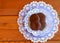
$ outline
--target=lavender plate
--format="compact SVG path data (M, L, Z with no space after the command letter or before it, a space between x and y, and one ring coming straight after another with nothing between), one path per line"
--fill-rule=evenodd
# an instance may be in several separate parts
M58 31L58 27L59 21L58 15L56 11L57 10L54 10L52 6L48 4L46 4L46 3L42 1L38 2L36 1L34 1L29 4L25 5L21 11L19 13L19 17L17 22L19 26L19 30L24 36L27 40L31 40L33 42L45 42L49 39L53 38L54 34ZM37 13L43 13L44 14L46 18L45 19L46 25L42 31L40 30L36 30L36 31L31 29L28 22L30 17L32 16L30 15L36 14L37 16Z

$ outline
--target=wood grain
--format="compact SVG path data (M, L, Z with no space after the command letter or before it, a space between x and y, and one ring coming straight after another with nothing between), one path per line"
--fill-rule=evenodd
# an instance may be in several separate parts
M0 42L1 43L34 43L30 41L23 41L25 42L22 41L20 42ZM47 41L49 42L44 42L47 43L60 43L60 41ZM39 41L39 43L40 43L40 42Z
M19 33L17 21L18 17L18 14L21 9L23 9L23 6L31 2L32 1L34 1L32 0L27 1L29 0L0 0L0 43L33 43L29 40L26 40L20 32ZM45 2L52 5L54 9L58 12L59 18L60 20L60 0L52 0L54 1L50 0L43 0ZM46 43L60 43L60 24L59 26L59 30L55 35L53 39L52 37L52 39L47 41ZM37 0L38 1L43 1L41 0ZM36 0L34 0L35 2Z
M0 15L18 15L18 12L22 9L25 4L28 4L32 1L33 1L34 0L29 0L30 1L26 0L0 0L1 4L0 5ZM54 1L50 0L43 0L45 2L48 4L51 4L53 7L58 13L60 16L60 0L52 0ZM39 1L42 1L40 0L36 0ZM37 1L35 0L34 1Z
M0 16L0 29L18 29L18 26L17 22L18 16Z
M20 33L18 29L17 20L18 16L1 16L0 19L0 41L25 41L25 39L21 33ZM52 39L50 39L54 41L55 39L55 41L59 40L60 41L59 35L60 37L60 31L59 31L54 35L56 36ZM60 24L59 27L60 28ZM60 16L59 15L59 17L60 17ZM60 29L59 29L59 30L60 30Z

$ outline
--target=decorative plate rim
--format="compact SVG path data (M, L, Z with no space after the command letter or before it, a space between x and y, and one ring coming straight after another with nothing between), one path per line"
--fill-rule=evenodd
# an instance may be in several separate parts
M58 17L57 11L53 9L53 7L50 4L46 4L45 2L41 1L38 2L36 1L31 2L31 3L24 6L23 9L19 12L19 17L17 21L19 28L19 31L24 35L25 38L32 41L32 42L46 42L49 39L53 38L55 33L58 31L59 18ZM22 23L25 23L21 21L25 21L20 18L23 18L24 17L24 15L21 15L23 11L23 14L27 13L29 10L32 10L32 9L29 9L29 7L36 6L36 5L40 5L46 7L48 10L52 11L52 13L54 17L54 20L55 20L54 23L56 23L54 24L55 25L53 30L52 33L49 33L48 36L45 37L44 38L40 38L36 40L31 37L30 38L26 36L26 31L24 31L24 29L21 29L22 27L25 28L22 26ZM35 2L36 4L34 4ZM33 4L33 5L32 4ZM31 5L32 5L32 6Z

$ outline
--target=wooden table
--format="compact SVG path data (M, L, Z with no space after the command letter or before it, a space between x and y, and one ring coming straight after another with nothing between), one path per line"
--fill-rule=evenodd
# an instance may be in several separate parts
M11 42L12 43L16 43L14 42L19 43L33 43L30 41L26 40L20 32L19 33L17 21L18 17L18 12L22 9L24 5L31 2L32 1L34 0L0 0L0 43L4 42L5 43ZM59 17L60 19L60 0L42 0L45 1L47 3L51 4L54 8L55 10L56 8L57 13L58 11ZM49 41L45 43L60 43L60 24L59 26L59 30L55 35L53 39L49 40L47 40ZM39 1L41 0L36 0Z

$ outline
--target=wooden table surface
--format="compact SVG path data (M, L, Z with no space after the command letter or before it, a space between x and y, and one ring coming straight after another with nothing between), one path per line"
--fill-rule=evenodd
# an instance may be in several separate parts
M19 33L18 26L17 22L18 16L19 11L23 8L24 5L31 2L32 1L34 0L0 0L0 43L4 42L5 43L11 42L12 43L33 43L30 41L26 40L20 32ZM58 12L59 17L60 19L60 0L43 0L45 2L52 5L54 9ZM46 43L60 43L60 24L59 26L59 30L55 35L53 39L52 37L52 39L47 41ZM37 1L41 1L42 0L37 0Z

